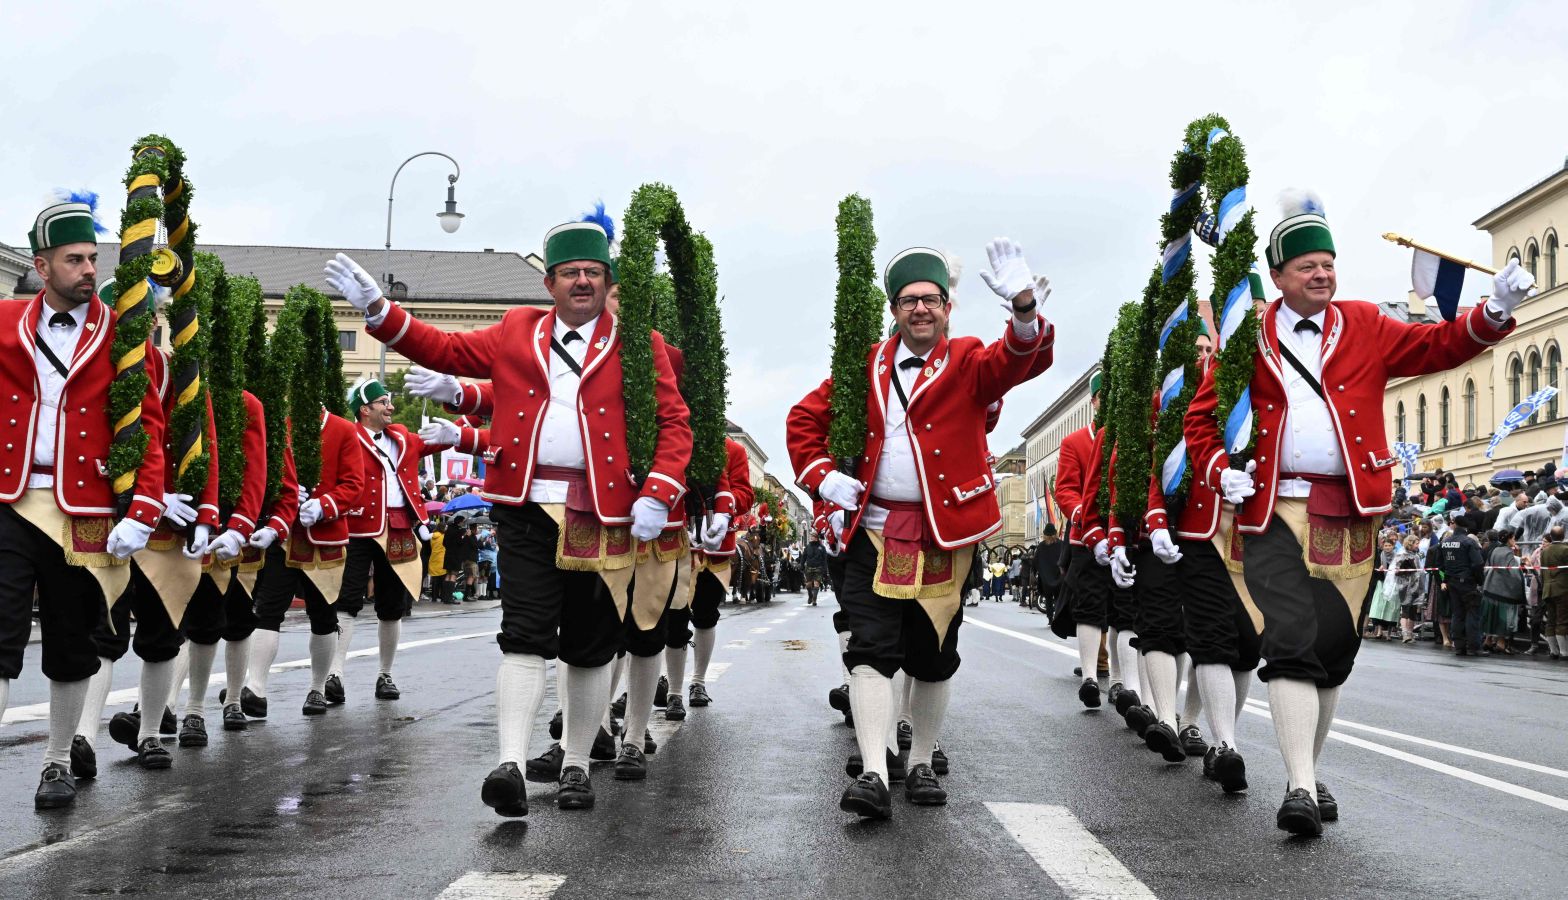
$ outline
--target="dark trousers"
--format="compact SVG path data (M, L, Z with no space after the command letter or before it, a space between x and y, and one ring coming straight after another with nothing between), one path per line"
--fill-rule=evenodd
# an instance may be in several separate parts
M264 554L263 567L258 573L253 599L258 628L275 632L280 630L284 617L298 593L298 582L304 580L298 570L287 567L284 540L281 536Z
M1079 624L1105 629L1110 621L1110 607L1113 584L1108 567L1099 565L1094 559L1092 548L1074 545L1070 547L1071 558L1066 582L1072 587L1072 608L1074 620Z
M936 682L950 679L961 663L955 644L963 617L961 604L949 626L945 639L939 645L936 631L925 611L917 601L910 599L891 599L874 595L873 582L879 556L875 547L863 531L857 531L848 548L843 591L840 601L848 617L851 635L843 663L851 672L859 665L869 665L885 677L891 677L901 669L916 680Z
M1361 643L1360 624L1352 619L1347 601L1332 581L1309 576L1298 539L1277 515L1262 535L1244 535L1244 578L1250 594L1262 614L1264 622L1260 651L1265 663L1257 675L1265 683L1275 677L1311 681L1321 688L1338 687L1348 678Z
M379 544L372 538L350 538L346 554L346 567L336 609L356 619L367 601L373 575L374 593L373 604L378 621L397 621L409 613L413 601Z
M1480 652L1483 636L1481 630L1482 596L1475 584L1451 580L1447 583L1450 600L1451 619L1450 636L1456 649L1465 649L1472 653Z
M106 610L92 636L99 656L118 662L133 647L137 657L152 664L174 659L185 640L182 629L174 625L158 592L133 560L131 564L130 584L111 612ZM133 638L131 620L133 614L135 621Z
M671 614L677 611L670 609L679 573L678 569L671 581L665 602L663 613L652 628L645 630L639 628L629 607L624 624L624 652L640 658L645 658L661 654L667 643ZM677 559L677 566L690 565L690 558ZM630 590L635 591L635 576ZM671 646L682 646L683 642Z
M257 620L252 601L236 576L238 569L224 569L219 572L216 579L210 574L204 575L185 615L184 623L188 637L194 643L205 645L215 644L221 639L227 641L241 641L247 639L256 627ZM227 586L220 591L218 583L220 578Z
M716 627L721 615L720 605L725 599L725 590L718 578L706 570L696 573L693 598L688 608L679 610L671 609L666 612L665 646L673 648L686 646L693 636L692 628L709 629Z
M1217 664L1230 666L1234 671L1250 671L1259 665L1259 637L1235 587L1223 558L1211 541L1178 541L1183 557L1175 566L1182 593L1185 645L1194 665Z
M42 642L42 672L50 680L75 681L90 677L100 668L92 633L102 617L107 602L97 581L85 567L68 565L58 544L21 516L8 504L0 504L0 678L17 678L22 670L25 648L30 638L35 590L37 595Z
M830 584L836 596L842 593L845 568L847 563L846 555L842 552L837 556L828 557L825 569Z
M1137 598L1135 611L1134 630L1138 639L1138 648L1141 653L1162 652L1175 656L1185 652L1186 646L1183 624L1182 595L1179 575L1175 565L1165 563L1153 554L1150 542L1146 539L1128 547L1128 557L1136 569L1134 591Z
M554 563L559 527L544 509L531 501L520 507L496 504L490 513L497 526L498 546L497 565L501 575L502 622L497 641L503 652L558 658L567 665L593 667L607 664L615 657L622 640L622 620L613 597L597 572L559 570Z

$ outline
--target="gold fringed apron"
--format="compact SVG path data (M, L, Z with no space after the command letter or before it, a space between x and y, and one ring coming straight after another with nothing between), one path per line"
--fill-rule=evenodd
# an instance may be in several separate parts
M60 510L52 488L33 488L25 491L12 505L13 510L60 546L67 564L81 566L91 573L103 591L107 605L111 608L128 586L130 575L129 560L119 560L107 551L107 540L113 525L113 518L70 516Z
M254 593L259 574L264 565L266 552L252 547L247 543L238 558L222 565L234 566L234 577L248 597L254 599Z
M406 506L388 509L387 527L375 540L385 555L394 572L411 597L417 600L422 592L423 573L419 542L410 526L410 520Z
M678 564L675 591L670 603L670 608L678 610L688 609L694 595L696 576L704 564L704 555L701 550L693 549L687 558Z
M337 603L346 566L346 546L317 545L310 542L306 533L307 529L302 527L294 530L289 540L286 563L289 568L300 570L311 582L329 605Z
M881 532L867 528L866 532L878 554L878 563L873 579L873 591L877 596L893 599L915 599L930 619L937 636L938 646L944 644L949 627L961 606L963 581L973 560L974 549L972 545L953 550L939 548L928 534L923 506L918 502L892 501L873 497L871 501L888 510L888 517Z
M203 575L203 561L186 558L181 551L186 539L160 522L160 526L149 539L145 549L133 555L132 559L156 591L173 625L178 628Z
M682 568L689 568L684 558L689 552L687 536L682 526L668 528L652 541L639 543L632 587L631 612L634 623L639 631L648 631L655 627L666 609L671 605L672 591Z
M596 571L614 599L620 619L624 620L629 602L628 591L633 575L636 558L636 543L631 537L629 524L605 525L598 519L583 471L549 466L537 466L534 478L568 482L566 503L538 504L558 525L556 567L562 571Z
M701 553L701 563L693 574L693 593L695 588L695 577L698 572L706 571L712 574L722 585L726 594L730 591L734 569L732 564L733 554L727 555L717 555L706 553Z

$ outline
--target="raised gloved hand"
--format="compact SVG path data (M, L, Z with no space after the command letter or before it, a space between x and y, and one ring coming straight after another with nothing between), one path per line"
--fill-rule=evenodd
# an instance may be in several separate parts
M1005 301L1011 303L1022 293L1035 287L1036 280L1029 268L1021 247L1007 238L995 238L987 245L986 250L991 271L980 270L980 277L988 287Z
M1535 282L1534 277L1521 266L1517 258L1510 258L1507 265L1493 277L1494 288L1492 297L1487 302L1488 311L1496 313L1499 318L1505 319L1511 317L1514 310L1529 293Z
M231 529L225 531L216 538L212 540L208 548L217 560L222 561L232 560L240 555L245 547L246 541L237 531Z
M1255 493L1253 474L1256 469L1256 461L1249 461L1246 465L1245 470L1226 469L1221 472L1220 479L1221 492L1225 500L1233 504L1239 504Z
M709 518L707 527L703 530L702 545L704 549L710 552L717 552L721 547L728 532L731 520L731 515L724 513L715 513Z
M857 510L864 487L862 483L836 470L828 473L819 484L818 493L821 498L845 510Z
M423 543L429 543L432 537L431 532L427 524L421 523L415 527L415 534L419 541Z
M418 435L424 443L434 446L451 446L457 443L461 434L461 428L453 422L440 418L432 420L427 424L419 429Z
M254 531L248 542L250 546L264 552L278 539L279 533L271 527L264 527Z
M632 511L633 522L630 531L634 539L641 541L653 540L664 530L669 518L669 508L658 500L651 497L641 497L633 504Z
M437 372L414 364L407 372L404 384L405 391L411 395L430 399L440 403L455 404L461 399L462 385L455 376Z
M153 529L143 523L127 518L120 521L112 530L108 538L106 550L118 559L127 559L145 547Z
M200 560L208 551L211 541L211 527L204 524L195 525L191 541L186 545L181 547L181 552L187 559Z
M1118 546L1112 551L1110 566L1114 583L1119 587L1124 589L1133 588L1136 570L1127 557L1125 547Z
M325 275L327 283L338 292L356 309L363 313L383 295L374 278L346 254L338 253L333 259L328 261L325 268Z
M320 521L323 513L322 505L319 499L311 498L300 505L299 518L300 524L307 528L312 527Z
M1175 546L1168 529L1155 529L1150 534L1150 538L1153 554L1164 563L1173 564L1182 558L1182 552Z
M163 497L165 509L163 517L177 527L182 528L190 525L197 517L197 510L189 504L193 498L191 494L171 493L165 493Z
M1100 539L1093 548L1093 554L1096 561L1099 565L1106 566L1110 565L1110 554L1108 541L1105 539Z

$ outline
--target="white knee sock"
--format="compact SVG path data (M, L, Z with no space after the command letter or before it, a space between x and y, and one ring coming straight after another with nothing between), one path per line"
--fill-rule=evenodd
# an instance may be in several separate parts
M347 655L350 651L352 639L357 623L357 618L338 613L338 630L328 673L342 677Z
M1310 792L1315 790L1314 740L1318 728L1319 706L1318 690L1312 681L1276 678L1268 682L1270 707L1288 778L1288 790L1303 788Z
M897 696L899 701L897 712L897 721L902 722L913 722L912 703L912 693L916 680L906 673L902 675Z
M163 711L170 695L171 683L175 676L176 663L173 659L162 662L143 662L139 689L141 720L138 741L158 737Z
M881 776L885 785L888 780L886 756L886 736L893 722L893 693L891 679L883 676L870 666L860 665L851 670L850 691L851 710L856 724L856 737L862 757L864 772L873 772Z
M1198 688L1191 657L1184 653L1179 657L1181 677L1186 681L1186 688L1183 697L1183 708L1180 719L1183 725L1196 725L1202 713L1202 695Z
M849 684L850 676L849 670L844 661L844 655L847 651L848 646L850 639L850 632L837 632L840 653L839 658L841 666L841 671L843 680L841 683L845 685Z
M1092 680L1096 679L1099 646L1102 630L1090 625L1078 624L1076 628L1076 638L1081 666L1081 678Z
M385 674L390 676L401 633L401 620L384 620L378 622L378 636L379 658L380 665L379 674Z
M189 654L189 686L185 715L203 715L205 694L209 684L216 657L217 644L204 645L188 642Z
M81 714L75 733L86 737L90 745L97 747L107 697L112 687L114 661L105 657L99 657L100 669L89 680L88 692L85 697Z
M609 665L609 675L607 695L600 725L605 730L613 735L615 733L612 712L610 707L618 697L621 682L626 670L628 654L620 654Z
M326 682L329 675L340 637L334 634L323 635L312 633L309 640L309 654L311 666L311 678L310 691L324 691Z
M1319 717L1314 743L1313 758L1315 763L1320 757L1332 726L1335 711L1340 693L1340 687L1318 689Z
M1233 721L1239 722L1242 714L1246 707L1247 700L1250 695L1254 674L1253 670L1236 671L1232 670L1232 677L1234 685L1235 701Z
M0 678L0 717L3 717L4 712L7 707L10 687L10 678Z
M182 685L185 681L189 672L189 663L190 641L185 641L181 646L173 661L174 665L169 696L165 705L172 710L177 710L179 693Z
M1141 654L1148 678L1148 698L1159 721L1174 728L1176 727L1176 706L1178 667L1177 659L1169 653L1158 651Z
M564 703L563 724L563 766L578 766L586 772L589 766L589 753L604 714L611 674L610 665L583 667L560 664L564 670L564 679L568 684L567 697Z
M54 763L70 765L70 747L80 720L89 685L89 678L75 681L50 681L49 734L44 757L45 764ZM154 720L154 736L157 728L155 715Z
M1121 680L1125 688L1139 693L1142 700L1141 658L1141 654L1130 644L1137 636L1135 632L1120 629L1117 633L1117 643L1114 653L1113 659L1119 659ZM1113 682L1115 677L1113 672Z
M931 682L914 680L906 675L906 679L913 686L909 692L913 723L913 731L909 765L930 764L934 747L939 738L950 696L950 681Z
M504 653L497 675L496 704L499 739L499 764L510 762L522 766L527 758L528 742L531 725L541 705L545 688L545 660L540 656L509 653Z
M637 657L628 654L627 697L624 740L632 743L640 748L651 715L659 674L661 660L659 656Z
M1108 675L1110 684L1123 683L1122 661L1118 652L1120 630L1112 628L1105 631L1107 645ZM1097 667L1084 669L1085 677L1094 677L1090 672L1097 672Z
M665 651L665 666L669 682L668 693L672 696L684 696L686 666L688 650L686 646L676 647L667 647Z
M280 632L264 629L257 629L250 638L250 652L248 662L247 685L257 697L266 698L270 674L270 668L278 655Z
M705 684L708 669L714 649L716 638L716 628L700 629L694 629L694 644L695 648L694 659L694 669L691 680L695 684Z
M1190 691L1195 687L1201 695L1211 736L1215 742L1225 744L1235 749L1235 719L1232 713L1236 706L1234 695L1236 688L1230 667L1224 664L1201 664L1195 666Z
M228 703L239 703L240 693L246 676L251 645L251 637L242 640L225 642L225 670L227 697Z

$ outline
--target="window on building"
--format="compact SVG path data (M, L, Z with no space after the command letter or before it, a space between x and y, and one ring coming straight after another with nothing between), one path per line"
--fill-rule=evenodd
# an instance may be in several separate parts
M1559 243L1558 238L1555 232L1549 232L1545 241L1545 286L1549 289L1557 286L1557 259Z
M1440 398L1439 421L1439 434L1440 446L1447 447L1450 441L1449 425L1450 421L1450 391L1446 385L1441 390Z
M1529 394L1533 394L1541 388L1542 364L1540 354L1532 349L1530 353L1528 368ZM1539 424L1539 411L1530 417L1529 424Z
M351 331L339 330L340 349L344 351L354 351L357 346L357 332Z
M1475 440L1477 436L1477 401L1476 390L1473 380L1466 378L1464 393L1465 437L1466 441Z
M1510 248L1507 255L1507 260L1518 261L1522 259L1518 248Z
M1522 360L1516 356L1510 361L1508 375L1510 402L1510 409L1519 404L1522 398L1521 389L1523 383L1524 365Z
M1532 238L1526 245L1523 265L1530 272L1532 276L1539 280L1539 270L1540 254L1539 247Z
M1406 413L1404 403L1399 401L1396 407L1396 439L1401 442L1406 442Z
M1557 344L1553 344L1547 349L1546 360L1546 385L1560 389L1559 374L1561 368L1560 349ZM1559 402L1555 395L1547 404L1547 420L1553 420L1559 417Z
M1427 402L1424 394L1418 395L1417 408L1417 442L1424 450L1427 446L1426 428L1427 424Z
M163 330L161 325L154 328L152 336L152 342L155 347L163 347L163 338L162 340Z

